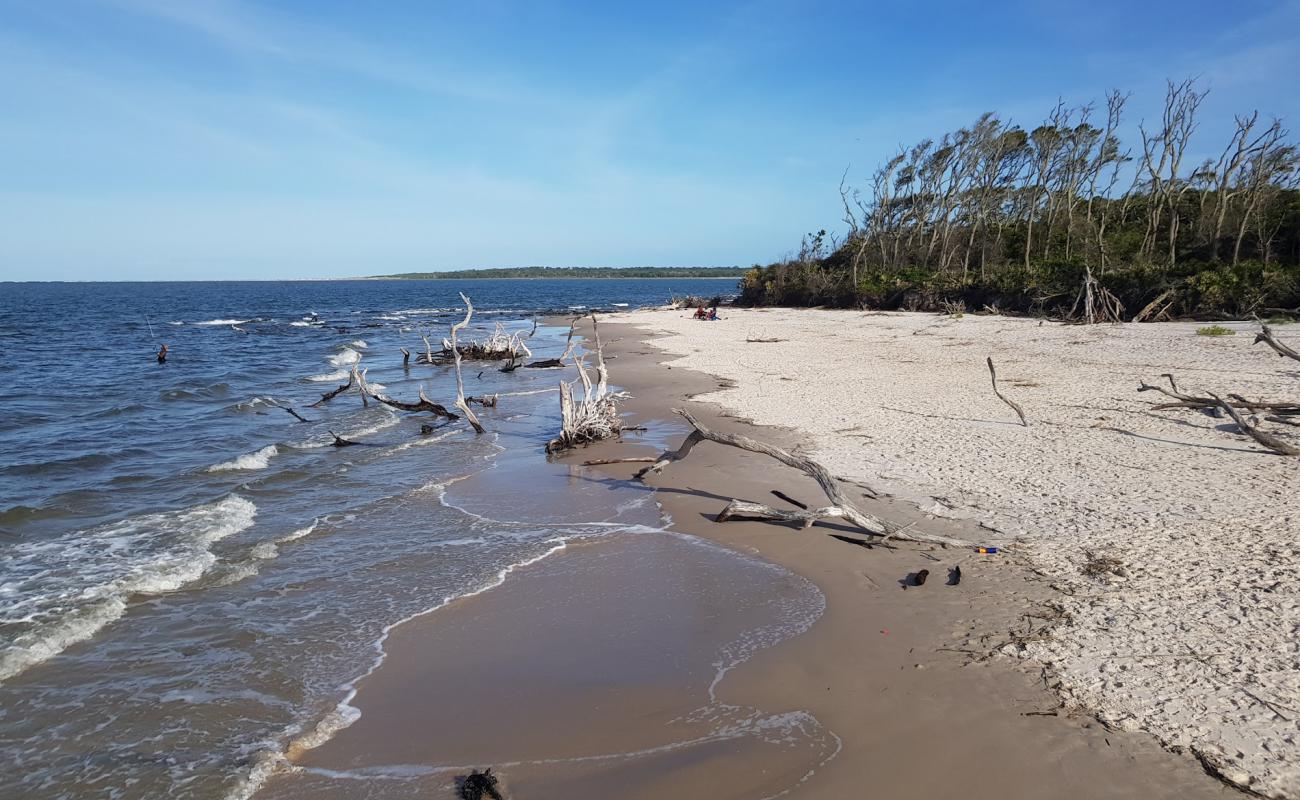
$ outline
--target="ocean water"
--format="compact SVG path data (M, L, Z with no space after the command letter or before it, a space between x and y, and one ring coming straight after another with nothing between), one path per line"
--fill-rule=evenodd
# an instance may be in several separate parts
M465 363L468 394L501 394L500 407L480 412L488 434L363 402L354 391L311 409L358 362L392 396L413 399L419 389L450 406L455 382L447 367L402 363L399 348L422 349L421 331L437 344L460 313L457 292L470 294L478 311L469 338L481 337L496 324L523 330L537 314L660 304L675 293L724 294L735 287L730 280L400 281L89 284L0 284L0 351L6 379L0 390L0 758L0 798L248 797L290 745L309 746L350 721L352 688L383 658L382 642L393 625L499 583L515 568L560 551L578 538L662 530L664 524L649 494L581 483L548 490L566 495L540 504L524 477L516 490L480 497L473 479L487 470L537 471L559 420L556 370L498 371L498 364ZM566 328L542 325L528 344L539 359L562 352ZM333 433L362 444L332 448ZM153 354L165 342L171 353L159 366ZM297 421L280 406L291 406L310 421Z

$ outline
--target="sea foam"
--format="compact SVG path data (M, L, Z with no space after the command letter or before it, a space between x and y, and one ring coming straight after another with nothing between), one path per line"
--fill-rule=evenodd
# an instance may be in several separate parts
M277 445L270 445L252 453L243 455L233 460L216 464L207 468L207 472L216 472L238 470L256 470L268 468L270 459L279 452Z
M133 516L113 524L77 531L50 539L21 542L9 550L5 584L6 604L0 612L0 625L16 630L0 651L0 681L6 680L88 638L123 614L132 595L155 595L176 590L202 577L217 560L210 548L216 542L251 527L257 510L255 504L235 494L216 502L171 512Z

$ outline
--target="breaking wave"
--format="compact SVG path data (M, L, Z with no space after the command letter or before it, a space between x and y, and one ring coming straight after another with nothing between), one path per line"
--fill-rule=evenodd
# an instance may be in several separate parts
M252 453L244 455L230 461L218 463L207 468L207 472L216 472L238 470L258 470L267 468L272 457L279 453L277 445L270 445Z
M176 590L200 578L216 561L210 545L252 526L257 509L253 503L235 494L217 502L176 511L131 517L116 523L68 533L53 539L20 543L9 549L5 585L7 601L0 613L0 626L7 630L0 651L0 681L6 680L88 638L124 614L131 595L155 595Z

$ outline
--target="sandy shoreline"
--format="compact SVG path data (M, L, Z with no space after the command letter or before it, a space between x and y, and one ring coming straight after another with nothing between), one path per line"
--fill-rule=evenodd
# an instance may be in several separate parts
M614 796L755 797L789 789L789 796L860 796L865 786L890 796L925 797L958 792L969 798L1019 796L1128 797L1233 797L1237 793L1205 774L1191 757L1166 752L1148 735L1110 730L1086 715L1066 715L1034 662L984 658L1011 632L1041 625L1031 616L1047 607L1055 594L1014 556L984 557L920 546L869 550L834 539L822 525L803 534L782 526L744 522L717 524L712 520L727 496L766 501L775 487L808 501L819 497L812 482L767 460L707 445L656 480L656 498L677 529L771 561L815 583L826 597L826 610L809 631L762 651L726 674L717 687L717 700L727 706L809 714L841 743L842 751L808 772L797 757L771 777L753 765L771 757L733 742L613 772L593 768L505 769L507 784L521 797L553 797L597 781ZM557 576L582 567L610 544L574 548L515 575L507 585L396 631L388 663L360 685L361 722L303 761L322 771L431 758L449 734L432 726L442 685L436 671L448 627L489 618L513 601L518 624L554 623L553 609L573 587ZM670 364L640 329L611 324L605 328L613 380L633 394L626 407L632 422L674 426L674 447L683 427L664 412L685 402L714 428L746 432L792 448L807 438L787 429L765 428L759 433L715 404L689 400L732 384ZM592 741L654 742L665 722L646 709L683 703L688 677L641 679L629 670L617 679L619 700L605 696L598 713L574 707ZM509 710L513 738L534 748L555 735L543 712L534 716L519 695L492 690L501 681L484 672L456 686L484 712ZM564 460L574 480L607 480L630 473L628 466L593 469L577 466L583 459L658 452L631 440L592 447ZM899 579L921 567L943 577L950 562L963 568L962 584L951 588L939 580L903 591ZM934 519L925 523L932 530L973 540L991 534L971 520ZM627 607L617 584L588 596L590 607ZM909 502L883 501L872 511L900 521L918 516ZM303 796L288 782L270 783L267 798ZM507 626L489 625L479 641L511 640ZM584 628L582 614L570 613L563 624ZM565 701L578 705L595 701L573 693ZM689 632L702 624L698 619L682 623ZM516 677L528 688L527 670ZM405 707L426 709L402 716Z
M1272 398L1294 397L1298 369L1260 345L1252 347L1247 324L1234 337L1197 337L1194 324L1075 327L1015 318L732 309L721 324L697 323L678 311L619 315L673 357L669 364L715 374L723 384L702 398L758 425L796 424L800 447L842 476L864 480L938 517L967 519L994 528L1054 589L1045 600L1066 616L1048 637L1026 643L1022 654L1050 667L1066 700L1118 729L1150 731L1168 745L1205 758L1227 777L1264 795L1300 796L1300 752L1296 740L1300 703L1300 548L1295 541L1300 474L1292 460L1264 453L1223 421L1185 410L1150 412L1153 393L1137 394L1137 383L1172 371L1183 387ZM989 389L985 355L995 359L1004 391L1024 405L1032 424L1023 429ZM1090 575L1089 560L1115 558L1119 569ZM902 518L933 524L913 510Z

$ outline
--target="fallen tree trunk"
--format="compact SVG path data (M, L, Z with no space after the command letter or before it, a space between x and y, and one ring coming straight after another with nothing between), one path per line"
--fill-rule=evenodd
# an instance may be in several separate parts
M1269 326L1265 323L1260 322L1262 331L1257 334L1253 343L1265 342L1271 348L1280 356L1289 358L1300 361L1300 353L1289 346L1279 341Z
M996 371L991 357L987 357L987 364L992 380L992 387L996 396L1016 412L1023 426L1028 427L1028 423L1025 414L1020 406L1003 395L998 389Z
M369 385L365 378L365 371L360 371L355 364L352 370L353 378L356 382L363 397L369 397L384 405L403 411L414 412L428 412L452 420L458 419L459 416L451 412L440 404L433 402L426 397L422 386L418 393L419 400L415 404L396 400L374 390Z
M1248 423L1234 407L1220 398L1216 395L1211 394L1219 407L1227 413L1242 432L1271 451L1280 455L1289 456L1300 456L1300 449L1256 428Z
M1131 321L1137 323L1144 322L1150 317L1157 320L1166 315L1165 313L1168 307L1172 302L1171 297L1173 294L1173 289L1167 289L1156 297L1153 301L1146 306L1133 317Z
M1164 410L1176 408L1218 408L1223 401L1214 396L1197 396L1188 394L1178 390L1174 377L1167 373L1161 375L1170 381L1171 389L1167 389L1141 381L1138 390L1140 392L1155 391L1172 398L1177 402L1159 404L1152 406L1152 410ZM1250 400L1234 393L1228 395L1230 405L1250 411L1269 411L1282 415L1293 415L1300 414L1300 401L1274 401Z
M886 541L893 539L967 547L967 542L953 538L909 530L910 526L897 526L858 508L852 503L831 474L820 464L794 455L784 450L741 435L716 432L706 428L689 412L678 408L677 412L694 428L677 451L666 453L649 466L637 472L634 478L642 479L648 474L661 472L670 464L684 459L698 443L709 441L768 456L803 472L816 481L832 504L827 507L797 511L778 509L749 501L732 500L719 515L719 522L739 516L800 522L805 529L820 519L843 519L868 534L882 537Z
M463 321L452 325L451 330L451 352L454 362L457 391L457 398L456 405L464 414L467 420L476 433L482 434L485 429L469 407L464 394L461 367L461 353L456 343L458 331L464 328L469 324L473 311L471 300L463 293L459 294L466 306L466 315Z

